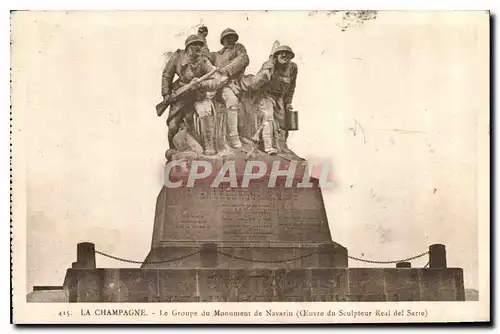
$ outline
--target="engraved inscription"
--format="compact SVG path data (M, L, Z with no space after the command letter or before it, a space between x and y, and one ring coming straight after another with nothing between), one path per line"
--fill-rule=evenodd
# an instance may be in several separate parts
M182 218L178 224L177 222L177 228L184 229L194 229L205 228L207 223L207 222L204 218L201 213L186 213Z
M268 188L266 183L246 188L216 188L200 186L196 188L166 189L166 206L163 221L162 235L159 241L178 240L210 240L251 241L255 242L266 241L293 242L327 242L331 239L319 189L278 188Z

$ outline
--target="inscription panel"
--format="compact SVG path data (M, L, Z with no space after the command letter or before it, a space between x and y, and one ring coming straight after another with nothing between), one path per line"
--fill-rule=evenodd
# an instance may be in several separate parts
M296 188L268 188L267 182L260 184L253 184L248 188L236 188L226 187L212 188L207 185L200 184L193 188L163 188L164 196L163 201L158 201L158 206L164 206L164 208L157 207L157 218L155 222L155 234L153 239L154 245L159 245L161 241L173 241L177 240L190 241L237 241L248 242L252 241L305 242L331 242L331 238L320 189Z

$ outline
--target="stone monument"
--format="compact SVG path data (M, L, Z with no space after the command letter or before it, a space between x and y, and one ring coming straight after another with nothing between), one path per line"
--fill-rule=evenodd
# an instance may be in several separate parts
M411 262L402 261L389 268L350 268L348 249L333 241L322 195L321 180L309 174L306 161L287 147L288 131L297 130L297 115L290 110L284 111L284 119L261 120L262 86L258 84L263 77L272 78L274 69L267 65L258 74L242 76L238 122L241 147L235 148L228 146L226 132L227 116L224 104L216 94L212 99L216 127L215 154L205 154L199 119L193 110L185 112L182 127L173 138L173 145L166 151L165 174L166 182L157 195L151 249L139 268L97 268L94 254L108 255L95 250L92 243L78 244L77 260L67 272L63 286L69 302L267 302L314 301L456 301L465 299L462 268L447 268L445 245L431 245L429 249L429 268L411 268ZM202 160L211 171L204 176L192 180L193 170L200 175L197 163ZM215 180L221 180L223 168L228 162L232 162L231 177L214 185ZM249 175L256 175L254 169L246 169L249 164L254 167L258 165L271 172L249 179ZM263 132L270 129L274 151L267 150ZM167 186L177 182L180 186ZM305 179L310 186L304 187Z

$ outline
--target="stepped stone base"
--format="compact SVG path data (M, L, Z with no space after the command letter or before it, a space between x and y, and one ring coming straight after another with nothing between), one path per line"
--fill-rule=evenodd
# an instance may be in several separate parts
M277 244L242 245L238 246L221 243L204 243L197 247L167 247L153 248L141 267L145 269L156 268L178 268L189 269L202 268L225 269L257 269L262 268L285 269L293 269L323 267L334 268L346 268L348 265L347 248L335 243L317 244L305 244L300 247L293 247Z
M411 301L465 301L462 269L455 268L437 269L426 269L390 268L384 269L362 268L335 269L327 268L311 268L309 269L130 269L69 269L65 278L64 287L70 302L247 302L336 301L340 302Z
M210 186L211 180L198 182L195 187L162 188L158 196L151 249L140 268L128 269L96 268L94 244L79 243L77 260L66 273L63 290L69 302L240 302L340 301L350 302L389 301L465 301L462 268L447 268L445 245L431 245L429 249L429 268L411 268L410 262L398 263L396 268L348 268L348 249L332 241L320 187L286 187L282 181L275 187L268 187L266 178L250 184L249 188L236 188L225 185L214 188Z

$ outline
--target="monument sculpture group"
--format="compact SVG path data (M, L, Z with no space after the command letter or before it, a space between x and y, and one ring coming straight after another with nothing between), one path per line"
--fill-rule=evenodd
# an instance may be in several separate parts
M229 28L222 32L220 40L223 48L216 52L210 52L205 44L207 28L202 27L197 35L191 35L186 39L184 50L178 50L171 55L162 74L162 91L163 101L157 105L158 115L162 115L166 108L170 107L167 119L169 144L170 149L166 154L168 159L177 159L182 158L215 160L230 157L237 159L241 151L250 154L261 152L271 155L284 155L286 159L298 159L285 145L289 131L297 130L297 112L293 110L292 103L296 85L298 66L291 60L296 56L290 46L282 45L277 41L273 44L269 58L256 74L246 74L245 70L249 63L249 58L245 46L239 42L238 33ZM179 78L174 81L175 74Z

